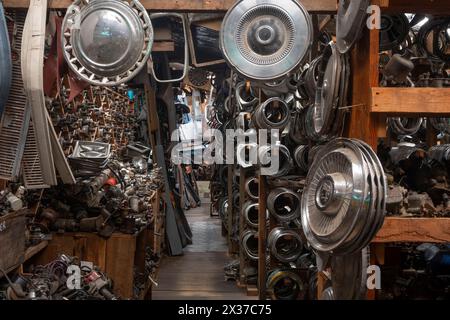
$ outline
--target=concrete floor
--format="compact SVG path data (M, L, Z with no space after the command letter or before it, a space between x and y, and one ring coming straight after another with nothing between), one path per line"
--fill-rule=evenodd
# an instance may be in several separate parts
M180 257L164 257L161 263L158 279L158 287L153 289L153 300L249 300L256 298L247 296L245 290L237 287L234 281L225 281L223 267L233 260L228 256L226 239L221 234L221 220L217 217L210 217L209 183L199 182L200 193L203 203L201 207L185 212L193 233L193 244L184 249L184 255Z

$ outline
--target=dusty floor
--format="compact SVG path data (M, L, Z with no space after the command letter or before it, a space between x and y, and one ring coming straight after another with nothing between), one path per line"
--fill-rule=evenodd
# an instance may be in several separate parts
M247 296L244 289L239 289L233 281L225 282L223 267L232 260L228 255L226 240L221 234L221 222L218 217L210 217L210 204L208 190L209 183L198 183L203 203L201 207L185 212L193 232L193 244L184 249L184 256L178 257L163 257L158 278L159 286L153 289L153 300L212 300L216 299L233 300L239 300L256 299Z

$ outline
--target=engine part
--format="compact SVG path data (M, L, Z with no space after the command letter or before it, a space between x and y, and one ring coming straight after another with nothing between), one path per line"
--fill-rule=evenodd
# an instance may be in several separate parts
M248 230L244 231L241 237L241 245L244 252L247 257L251 260L256 261L259 259L258 252L258 232L254 230Z
M340 53L344 54L351 50L352 47L359 38L361 34L367 13L366 14L367 9L370 4L370 0L339 0L337 23L337 47Z
M429 150L428 154L430 158L442 163L444 163L450 161L450 144L446 144L444 145L440 145L434 146Z
M421 128L423 124L424 120L423 118L388 118L388 124L390 129L394 134L399 135L413 135L417 133Z
M268 129L266 130L277 129L282 131L286 128L290 121L290 111L288 106L285 101L277 97L266 100L265 102L258 106L253 115L254 123L258 129Z
M407 192L407 190L400 186L390 186L388 190L386 202L386 210L387 214L398 215L401 213L401 209L403 208L403 204L405 196Z
M394 54L386 65L383 70L383 74L386 79L391 80L391 79L397 83L404 83L408 81L408 77L414 68L414 63L409 59L399 54Z
M252 178L248 178L245 183L245 188L246 192L250 199L257 201L259 198L259 182L257 178L255 177L250 177Z
M442 133L450 134L450 118L429 118L426 120L430 121L431 124L434 129L439 132Z
M210 85L210 78L209 80L210 75L206 69L198 68L190 68L187 75L187 78L190 83L193 87L200 89L207 89Z
M285 145L280 145L274 148L270 145L259 147L259 159L261 163L261 167L267 170L265 175L269 175L274 178L286 176L293 168L293 161L291 157L289 149ZM273 157L278 157L279 164L279 168L271 168Z
M91 84L102 86L116 86L133 79L146 64L151 52L154 34L150 18L146 10L138 0L119 1L113 0L94 0L84 6L82 0L75 0L73 4L69 7L63 22L62 33L62 41L64 56L68 64L78 77Z
M387 188L387 181L381 163L371 148L366 144L358 140L344 139L335 139L320 150L316 158L318 159L312 166L308 175L301 203L302 213L302 226L309 244L315 249L322 252L331 252L336 255L350 254L360 251L368 245L383 224L386 206Z
M239 276L240 262L239 260L235 260L225 265L224 269L225 275L225 281L233 280L235 281L239 280Z
M273 215L277 220L281 222L288 223L300 217L301 211L301 201L300 196L296 193L286 188L276 188L270 192L267 198L267 207L271 215Z
M12 71L11 50L10 43L6 21L5 12L4 13L3 3L0 3L0 70L2 70L0 77L0 120L2 116L6 102L7 102L10 90L12 78Z
M306 294L306 287L303 281L298 274L293 271L277 269L270 272L267 279L266 286L268 293L272 300L302 300Z
M253 110L256 105L257 105L259 100L255 95L251 87L247 91L247 82L243 81L237 84L235 91L236 98L238 105L239 107L240 105L241 110L249 110L249 111Z
M409 26L409 21L405 14L387 15L382 14L381 18L380 41L380 51L385 51L392 50L396 48L404 42L408 35L410 29Z
M410 158L414 155L424 156L426 154L425 150L422 149L416 146L414 143L402 142L397 145L397 147L393 147L389 153L390 157L391 160L394 165L398 165L401 161L406 160Z
M273 256L278 260L283 263L288 263L296 261L299 258L303 251L303 242L298 232L294 230L280 227L273 229L268 236L268 246Z
M273 81L284 77L291 72L296 70L303 60L310 48L313 36L312 22L308 13L299 2L290 0L260 0L254 1L242 0L236 2L228 11L223 21L220 36L220 47L226 60L231 67L246 78L258 81Z
M427 203L433 203L427 194L420 194L416 192L410 192L407 197L407 201L408 205L407 212L414 215L420 215L425 207Z

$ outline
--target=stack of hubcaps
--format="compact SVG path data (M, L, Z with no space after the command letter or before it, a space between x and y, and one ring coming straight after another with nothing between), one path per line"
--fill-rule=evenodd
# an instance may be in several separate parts
M362 141L346 139L337 139L332 141L319 151L316 162L311 166L302 200L302 226L309 243L315 250L339 255L352 254L361 250L368 245L381 227L384 221L386 203L387 185L386 178L380 162L376 155L370 147Z

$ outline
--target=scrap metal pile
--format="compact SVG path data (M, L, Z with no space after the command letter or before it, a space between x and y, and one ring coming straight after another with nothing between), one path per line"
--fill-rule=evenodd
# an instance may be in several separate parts
M386 159L385 166L389 175L389 185L387 201L387 214L392 215L424 217L450 217L450 187L449 183L450 173L450 145L444 144L431 147L427 152L425 144L419 144L403 142L389 149L380 149Z
M39 227L44 233L49 231L62 232L97 232L100 236L108 238L116 231L128 234L134 234L150 223L153 219L151 203L156 191L162 186L162 177L159 168L155 169L148 173L141 173L141 166L137 168L131 164L114 160L108 165L111 169L105 169L100 175L87 178L78 179L74 186L62 186L46 191L41 200L42 209L37 215L33 223L33 228Z
M6 286L0 288L0 300L106 300L116 300L120 299L113 294L113 284L111 279L96 266L92 262L81 261L76 257L70 257L65 255L61 255L55 260L44 266L36 266L32 268L30 273L23 273L18 275L11 279L7 277L8 282Z
M390 245L385 249L399 257L399 263L396 265L387 265L382 267L383 274L380 295L380 299L389 300L446 300L450 299L450 276L448 273L450 266L450 244L437 244L423 243L421 244L398 244Z

